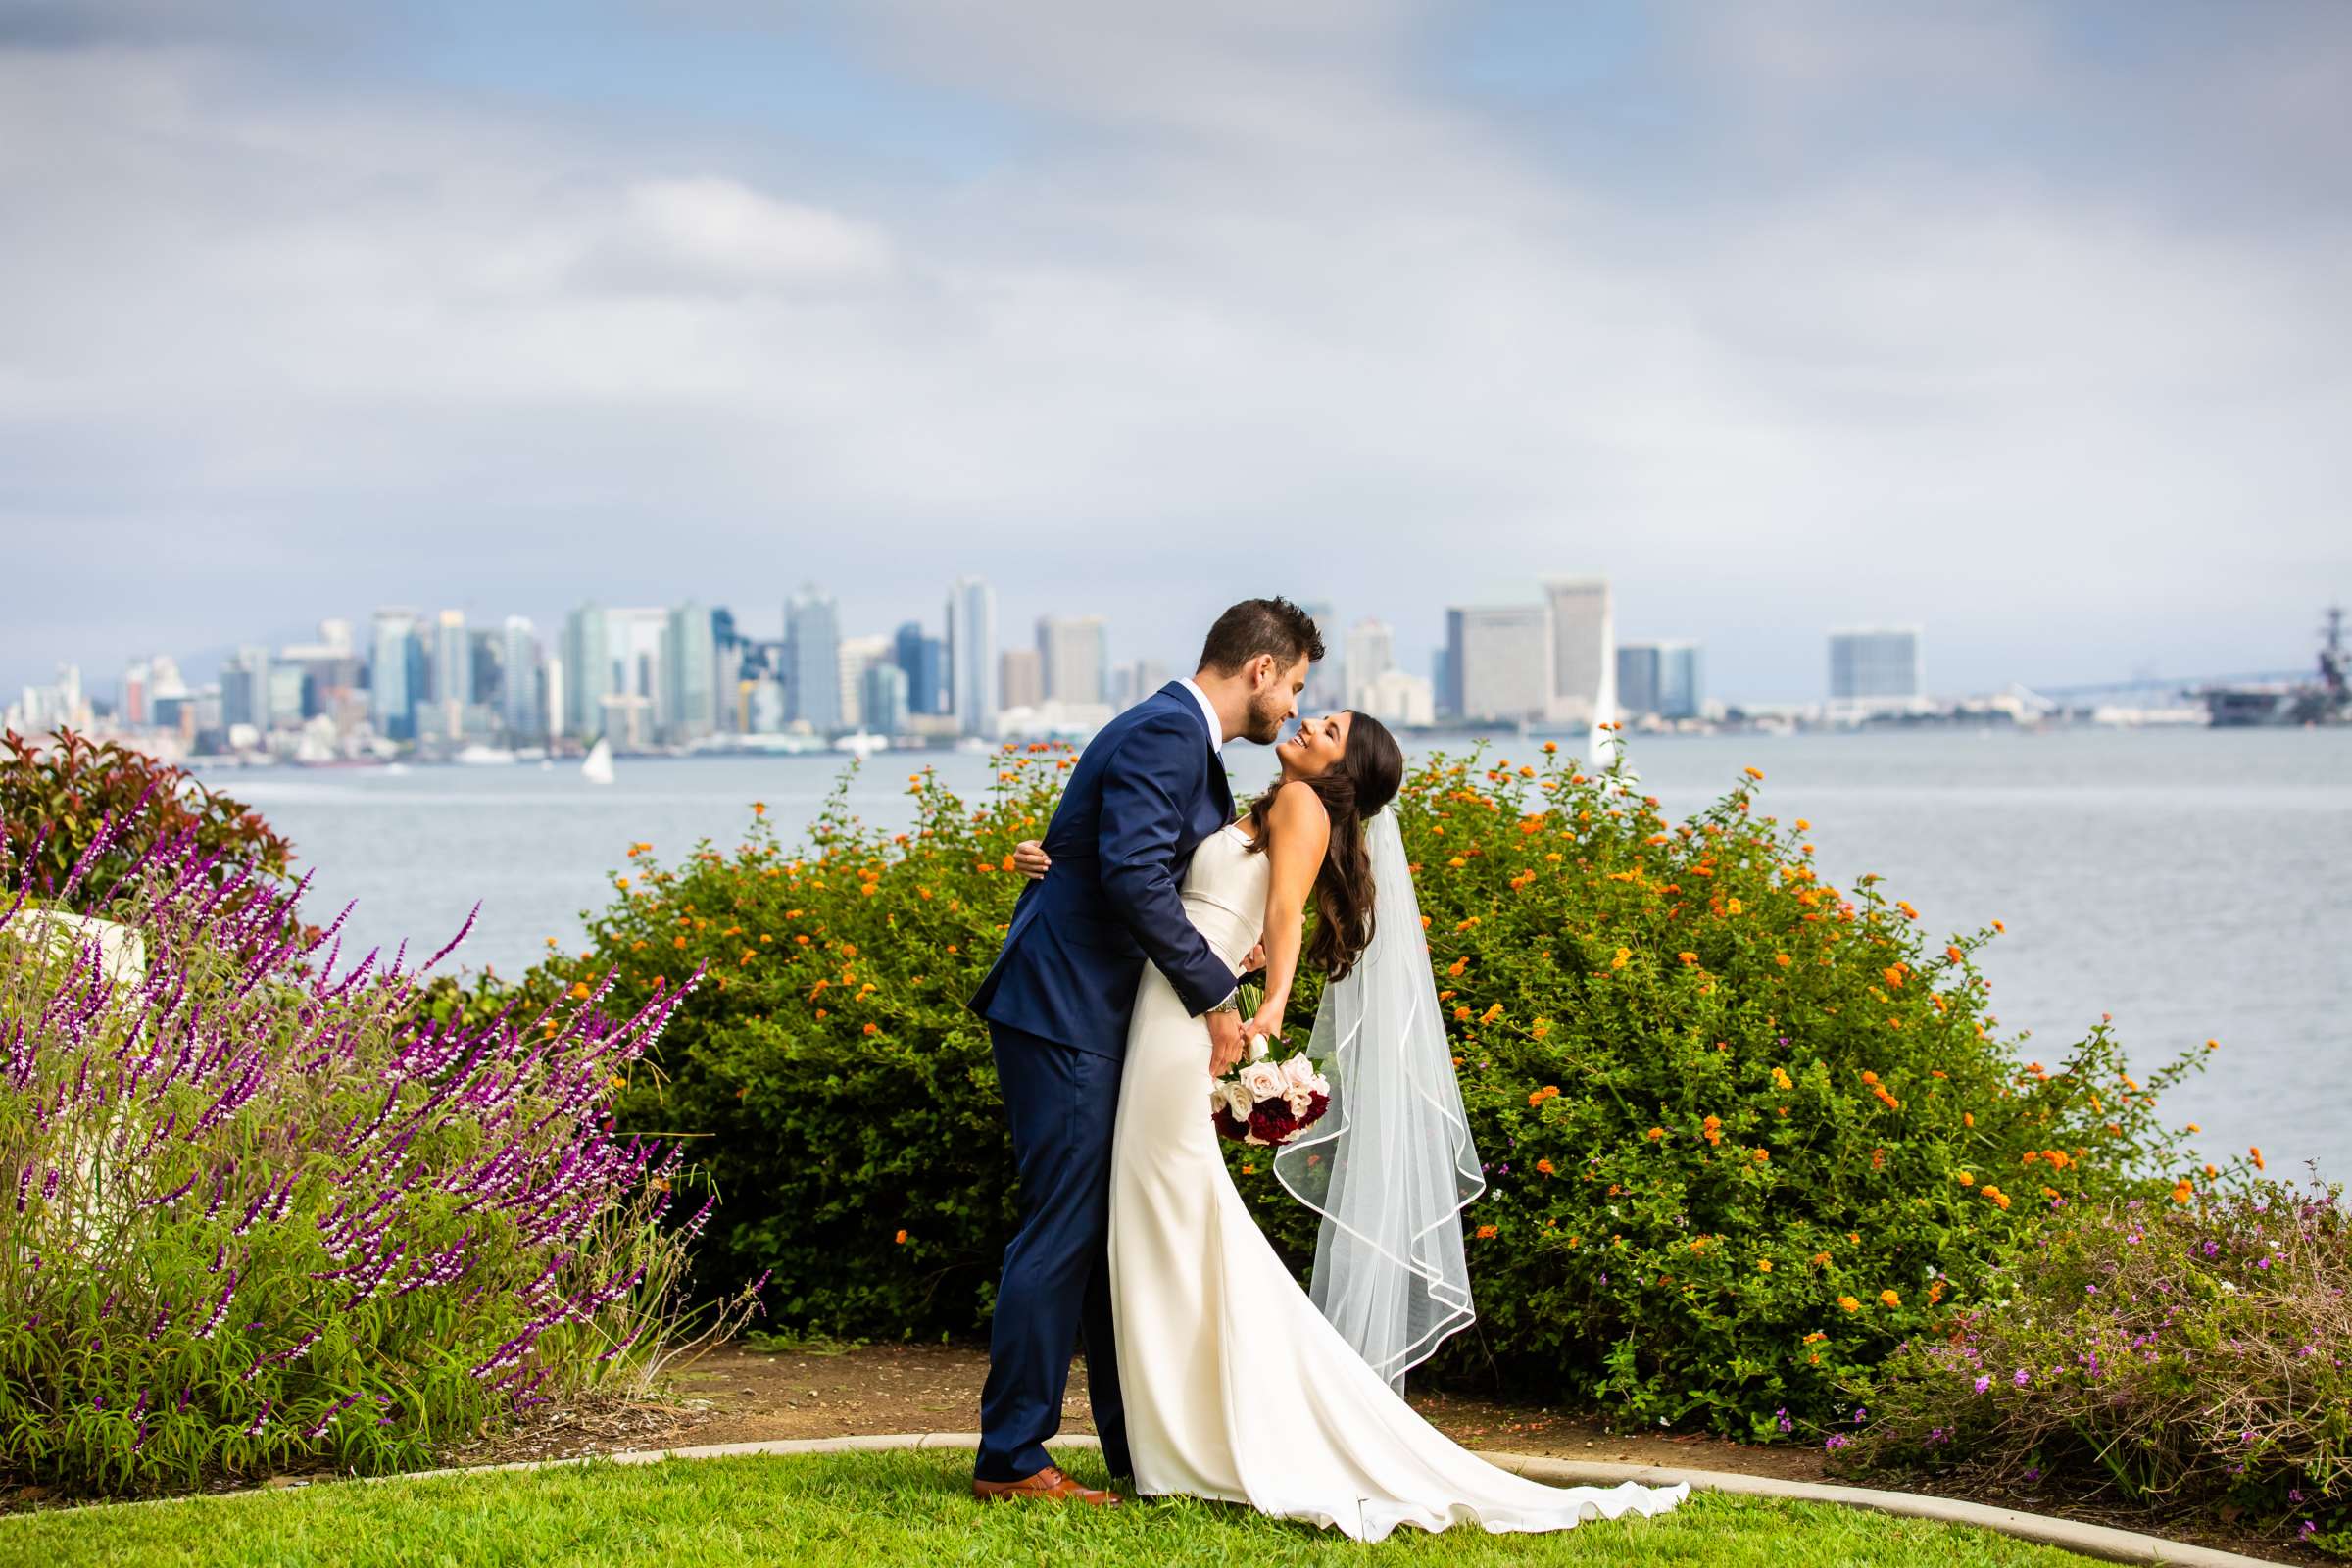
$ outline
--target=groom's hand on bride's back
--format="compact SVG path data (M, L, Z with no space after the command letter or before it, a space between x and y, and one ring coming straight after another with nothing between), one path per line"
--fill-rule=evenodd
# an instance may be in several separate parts
M1044 879L1051 865L1051 858L1043 849L1040 840L1026 840L1017 844L1013 852L1014 870L1033 880Z

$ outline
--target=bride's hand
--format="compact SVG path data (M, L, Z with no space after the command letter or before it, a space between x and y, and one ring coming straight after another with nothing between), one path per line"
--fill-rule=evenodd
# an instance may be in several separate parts
M1281 1007L1268 1004L1243 1025L1243 1034L1246 1042L1263 1036L1271 1041L1280 1042L1282 1038L1283 1012Z
M1050 868L1051 859L1038 840L1026 840L1017 844L1013 852L1014 871L1030 879L1042 879Z

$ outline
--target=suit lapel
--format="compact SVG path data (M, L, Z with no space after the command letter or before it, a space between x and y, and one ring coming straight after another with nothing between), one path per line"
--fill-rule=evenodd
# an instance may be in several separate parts
M1215 747L1216 738L1208 729L1199 703L1181 681L1170 681L1158 695L1176 704L1180 710L1191 717L1201 735L1201 743L1208 752L1208 771L1212 798L1219 810L1218 827L1231 821L1235 813L1234 798L1221 754Z

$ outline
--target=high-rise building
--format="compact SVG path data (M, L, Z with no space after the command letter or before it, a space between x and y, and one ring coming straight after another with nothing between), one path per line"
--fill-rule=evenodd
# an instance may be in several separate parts
M1856 708L1900 707L1925 696L1922 629L1918 626L1832 629L1829 638L1831 702Z
M271 726L270 662L267 647L245 644L222 667L220 681L222 727L248 725L266 733Z
M1544 719L1551 711L1553 687L1552 616L1547 605L1451 607L1447 611L1447 673L1454 687L1454 711L1463 718L1483 722Z
M906 728L908 680L906 671L894 662L877 660L865 665L860 678L861 728L867 732L887 736L899 734Z
M910 620L900 625L894 637L894 661L907 676L907 710L914 714L937 714L951 711L947 678L947 652L944 640L926 635L920 622Z
M122 717L126 726L143 727L150 722L150 703L153 690L153 667L147 660L133 661L126 668L122 685Z
M409 610L378 609L373 614L370 670L370 718L377 733L388 739L403 740L416 738L415 709L423 696L421 648L416 612Z
M1110 706L1120 711L1153 695L1170 681L1169 671L1161 662L1150 658L1119 663L1114 671Z
M666 737L674 742L689 742L710 736L714 731L716 715L716 639L711 613L692 600L667 612L662 662L665 687L662 717Z
M502 705L505 682L504 639L499 631L488 628L469 628L466 633L469 645L468 661L470 672L468 703L496 711Z
M590 743L605 732L605 700L614 691L608 612L603 607L588 603L575 609L566 616L562 661L563 699L561 724L564 733Z
M1551 626L1551 681L1547 716L1558 722L1586 724L1609 717L1614 705L1615 667L1611 594L1607 579L1600 577L1550 579L1544 586Z
M1005 649L1000 659L999 690L1004 710L1038 708L1045 699L1042 674L1042 661L1037 649Z
M1628 713L1652 713L1670 720L1696 717L1702 694L1699 649L1695 643L1685 641L1659 641L1619 644L1616 658L1618 706Z
M1430 680L1391 667L1367 682L1358 683L1349 705L1388 725L1425 727L1435 722L1434 691Z
M1316 624L1325 646L1325 657L1310 666L1299 702L1302 714L1317 714L1331 712L1348 706L1348 692L1354 676L1349 673L1348 657L1336 612L1330 601L1303 601L1300 607Z
M853 730L872 727L866 723L863 707L864 673L874 664L892 662L893 645L891 639L877 636L843 638L839 644L841 726Z
M1395 668L1393 632L1388 623L1367 617L1348 628L1346 636L1344 661L1347 685L1343 705L1372 712L1371 699L1363 694L1369 692L1375 682Z
M548 733L541 708L542 652L530 618L512 614L504 619L501 661L503 678L501 711L506 732L514 740L534 740Z
M843 729L839 624L836 601L810 584L787 604L785 616L787 649L786 684L792 718L824 735Z
M950 594L947 615L952 710L965 735L994 736L1001 697L996 625L996 599L993 589L983 578L958 578Z
M454 738L463 732L463 710L472 698L472 646L462 610L445 610L437 614L434 632L431 700L439 711L439 734Z
M1037 641L1044 697L1067 704L1100 704L1105 700L1108 663L1105 624L1101 616L1041 617L1037 624Z
M1437 711L1450 717L1459 717L1461 712L1460 693L1454 675L1455 666L1450 647L1442 646L1431 651L1431 681Z

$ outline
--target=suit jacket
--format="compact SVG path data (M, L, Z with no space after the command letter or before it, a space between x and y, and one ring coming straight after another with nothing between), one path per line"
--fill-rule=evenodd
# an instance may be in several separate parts
M1180 883L1197 846L1233 819L1234 800L1200 706L1181 683L1172 683L1112 720L1087 745L1071 773L1042 844L1053 860L1048 874L1023 890L997 961L969 1004L983 1017L1094 1054L1121 1058L1144 963L1156 964L1193 1014L1202 1013L1233 992L1236 977L1190 922L1181 904Z

